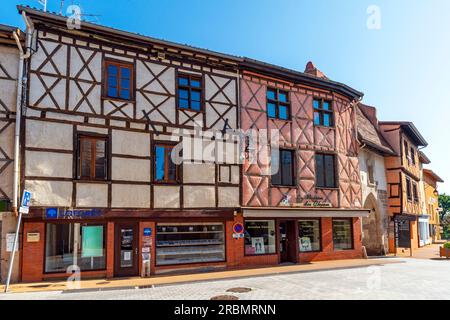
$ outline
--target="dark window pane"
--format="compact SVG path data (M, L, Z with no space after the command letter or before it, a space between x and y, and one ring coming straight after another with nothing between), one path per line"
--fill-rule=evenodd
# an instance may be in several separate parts
M276 116L276 105L272 103L268 103L267 106L267 113L270 118L275 118Z
M353 249L352 232L351 219L333 219L333 236L334 250L348 250Z
M316 186L319 187L325 187L325 182L324 163L324 159L323 155L319 154L318 153L315 157L316 163Z
M282 184L285 185L294 185L293 170L293 152L284 150L282 152L281 150L282 170Z
M320 102L321 101L315 100L313 102L313 107L316 109L320 108Z
M159 181L163 181L165 178L165 147L163 146L156 146L155 151L155 180Z
M276 243L275 220L245 220L245 240L245 255L258 255L271 254L276 253Z
M331 121L330 114L326 113L324 113L323 116L323 125L328 127L331 126Z
M171 156L172 150L172 148L168 148L167 152L168 170L168 180L173 181L175 181L177 177L176 176L176 166L172 159L172 154Z
M191 87L200 88L201 86L201 82L199 80L193 79L192 79L190 83Z
M335 187L335 173L334 160L334 156L332 155L325 155L325 171L326 183L326 187Z
M201 109L201 103L198 101L191 101L191 109L196 111L200 111Z
M280 151L278 150L273 150L271 154L271 164L272 184L275 185L280 185L282 184L281 175L281 170Z
M271 100L276 100L276 92L273 90L268 89L267 92L267 98Z
M108 75L117 75L118 70L117 66L112 65L108 65Z
M124 79L130 79L130 68L126 67L121 67L121 78Z
M321 124L320 121L320 116L319 112L314 112L314 123L315 125L319 125Z
M108 96L111 97L117 97L117 88L115 87L108 87Z
M179 89L179 97L183 99L188 99L189 97L189 91L184 89Z
M194 101L201 101L201 93L197 91L191 91L191 99Z
M279 119L286 120L288 120L289 119L288 108L287 106L281 105L279 107Z
M183 77L179 77L179 85L183 86L187 86L189 85L189 81L188 79Z
M84 178L90 178L91 174L91 166L92 156L91 141L87 139L81 139L81 156L80 154L81 160L81 177Z
M299 251L302 252L320 251L321 249L320 220L300 220L298 225L299 235Z
M106 177L106 161L105 154L106 142L103 140L97 140L96 143L96 149L95 170L95 178L98 179L105 179Z
M323 102L322 108L326 110L330 110L330 106L329 102Z
M179 99L179 108L186 109L190 108L189 107L189 101L184 99Z
M281 102L288 102L287 97L287 93L283 92L279 92L279 95L278 100Z

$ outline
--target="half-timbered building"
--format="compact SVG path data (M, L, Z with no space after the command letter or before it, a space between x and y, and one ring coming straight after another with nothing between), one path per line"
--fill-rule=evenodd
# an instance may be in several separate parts
M369 213L362 209L355 118L355 106L363 94L345 85L331 81L310 62L303 73L247 59L243 63L241 86L241 126L243 130L254 130L264 132L256 138L262 142L256 147L255 138L249 140L248 154L258 149L257 155L246 157L243 166L242 189L243 222L246 230L244 260L256 264L292 262L362 257L361 234L361 217Z
M23 233L19 242L21 281L35 281L67 277L80 271L82 277L113 277L142 275L203 268L219 268L362 257L361 218L369 213L362 206L355 118L355 108L363 94L343 84L330 80L310 63L303 73L257 61L165 41L85 22L75 26L68 23L67 17L19 6L29 26L31 56L26 62L26 87L21 134L21 192L25 189L32 192L31 207L23 222Z
M33 53L29 61L28 90L22 140L23 148L22 176L24 188L33 193L30 214L25 218L21 268L23 281L36 281L67 276L80 267L82 276L102 277L135 276L143 272L159 273L181 268L223 267L233 259L229 237L240 198L238 158L224 153L226 146L238 144L223 129L238 129L238 58L231 56L168 42L83 22L79 28L72 29L67 26L67 18L21 6L19 12L24 12L33 25ZM171 155L178 154L184 158L191 152L191 161L176 162ZM219 156L205 159L204 154L215 154L216 149Z

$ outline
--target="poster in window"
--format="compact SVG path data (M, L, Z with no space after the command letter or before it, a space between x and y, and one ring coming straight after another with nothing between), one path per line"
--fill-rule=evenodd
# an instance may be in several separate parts
M304 237L300 238L300 244L299 242L300 247L300 251L312 251L312 247L311 240L309 237Z
M265 254L264 239L263 237L255 237L257 238L252 238L252 246L254 249L255 254Z
M103 226L82 226L82 257L103 257Z

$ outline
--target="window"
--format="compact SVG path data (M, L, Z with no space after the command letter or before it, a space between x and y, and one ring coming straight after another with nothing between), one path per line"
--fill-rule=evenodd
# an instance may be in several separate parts
M353 249L353 240L352 219L333 219L333 238L334 250L349 250Z
M154 181L159 182L166 182L173 183L177 182L178 178L178 169L177 165L173 162L172 157L172 151L174 147L173 145L163 144L156 144L154 150Z
M418 193L417 183L415 182L413 182L413 194L414 200L416 203L419 202Z
M187 110L196 111L201 111L202 107L202 78L190 75L178 75L178 108Z
M225 244L224 223L194 223L190 224L180 223L169 223L167 224L157 224L156 232L156 265L171 265L193 263L199 263L225 261Z
M412 201L411 183L411 179L408 177L406 177L406 187L407 197L408 201Z
M272 162L271 166L273 175L271 180L273 185L291 186L295 186L294 169L294 151L290 150L286 150L280 149L282 150L274 150L272 153Z
M410 150L411 150L410 157L411 157L411 161L412 165L415 165L416 164L415 157L415 151L414 147L411 147Z
M405 156L407 160L408 164L410 164L411 160L409 153L409 146L407 141L405 139L404 144L404 146Z
M133 76L134 68L132 64L128 63L109 60L105 60L106 77L106 81L104 81L105 88L104 90L107 97L128 100L133 100Z
M321 236L320 219L313 219L309 220L301 220L298 222L299 238L299 248L300 252L308 252L321 251Z
M246 220L245 223L245 255L259 255L272 254L276 253L275 220Z
M331 106L331 102L323 100L315 99L313 100L314 116L314 124L318 126L334 127L334 118L333 111Z
M335 156L328 154L316 154L315 158L316 162L316 187L323 188L336 188L336 179L335 160Z
M96 137L79 135L78 140L78 148L77 146L78 154L78 179L97 180L107 180L107 137Z
M282 91L278 89L273 89L267 88L267 113L269 118L279 119L284 120L290 120L290 107L289 96L288 92Z
M74 265L78 265L82 271L97 270L102 270L106 268L106 260L105 237L104 226L100 225L73 223L56 224L48 223L46 227L45 260L45 273L66 272L68 267Z

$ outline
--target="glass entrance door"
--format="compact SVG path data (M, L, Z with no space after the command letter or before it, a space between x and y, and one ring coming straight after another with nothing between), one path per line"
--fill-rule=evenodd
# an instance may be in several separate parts
M122 276L134 276L138 275L138 233L137 223L119 223L116 224L115 237L115 276L119 277Z

